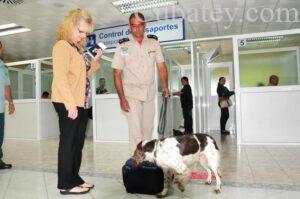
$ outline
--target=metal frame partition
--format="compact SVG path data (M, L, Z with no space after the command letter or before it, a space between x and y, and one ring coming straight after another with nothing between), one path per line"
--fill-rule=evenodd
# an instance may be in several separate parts
M8 115L6 110L5 138L12 139L38 140L50 138L58 138L59 133L57 116L52 106L50 99L41 99L41 81L42 83L41 74L42 74L41 67L42 62L46 60L51 59L51 56L46 58L36 59L9 63L5 64L9 67L14 67L22 65L30 65L34 75L32 88L34 92L35 97L28 99L14 99L14 102L16 109L15 113L12 115ZM20 92L23 93L23 86L24 82L19 82L20 78L18 78L18 93ZM8 70L18 71L22 71L22 69L10 69ZM23 95L18 95L18 97L23 97Z

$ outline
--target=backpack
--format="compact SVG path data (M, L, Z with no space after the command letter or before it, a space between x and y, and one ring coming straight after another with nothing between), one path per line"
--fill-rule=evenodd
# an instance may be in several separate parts
M154 195L162 192L162 191L164 187L164 177L163 170L154 163L153 163L146 161L142 162L138 167L134 167L133 164L133 159L128 159L122 169L123 182L127 192L130 193L146 194L150 195Z

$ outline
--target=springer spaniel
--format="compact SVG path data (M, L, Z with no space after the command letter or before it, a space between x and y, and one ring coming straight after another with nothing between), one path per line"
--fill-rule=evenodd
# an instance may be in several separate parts
M205 184L211 184L212 171L216 178L216 185L215 192L220 194L221 184L219 169L219 149L214 139L210 135L197 133L198 134L191 134L173 137L157 140L143 141L138 144L133 156L134 164L137 167L141 162L146 161L154 162L164 170L164 188L162 192L157 195L157 197L163 197L167 196L169 187L174 180L178 185L178 189L183 192L185 190L185 186L190 176L192 168L196 163L197 167L199 164L206 169L208 176Z

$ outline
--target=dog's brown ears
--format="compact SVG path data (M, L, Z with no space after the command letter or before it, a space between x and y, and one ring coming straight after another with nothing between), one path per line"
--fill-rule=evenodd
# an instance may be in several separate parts
M132 159L133 157L133 163L135 167L139 165L143 160L144 156L143 158L144 154L142 146L142 140L137 146L137 147L134 153Z
M138 150L142 150L142 142L141 140L137 146L137 148Z

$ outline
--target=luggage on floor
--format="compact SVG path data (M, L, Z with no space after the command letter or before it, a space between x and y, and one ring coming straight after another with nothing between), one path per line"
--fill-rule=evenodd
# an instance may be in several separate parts
M122 168L123 182L127 192L130 193L148 194L153 195L157 194L162 192L164 185L164 177L163 170L154 163L148 162L146 161L137 167L133 167L133 159L128 159Z

